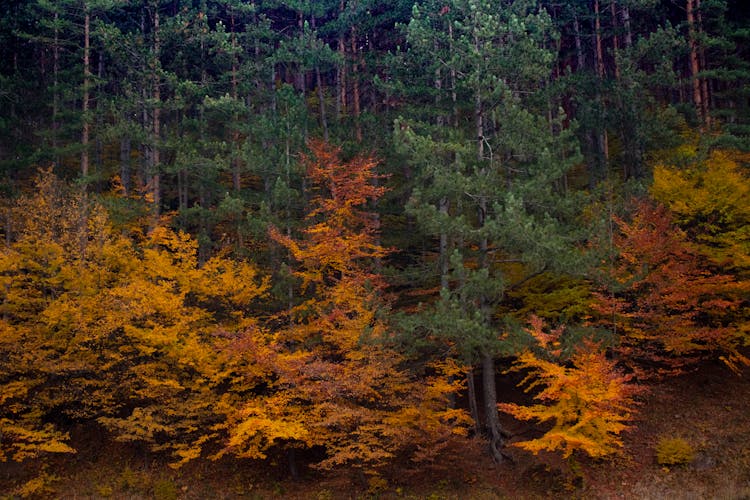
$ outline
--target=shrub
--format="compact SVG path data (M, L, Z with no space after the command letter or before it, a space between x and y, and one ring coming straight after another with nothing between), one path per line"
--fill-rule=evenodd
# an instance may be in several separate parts
M681 465L690 463L694 458L695 452L692 446L685 440L681 438L661 438L656 448L657 463L660 465Z

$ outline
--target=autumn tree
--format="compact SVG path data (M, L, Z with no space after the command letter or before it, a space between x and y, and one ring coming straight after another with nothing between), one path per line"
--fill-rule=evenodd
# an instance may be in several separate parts
M63 443L65 423L98 421L113 432L116 439L140 442L156 450L171 452L176 465L199 455L204 444L224 440L223 425L232 396L236 398L252 388L235 377L235 371L252 363L250 359L238 360L228 355L237 339L257 331L250 312L255 301L268 287L252 265L215 256L199 268L194 239L159 226L143 241L135 242L114 231L102 206L89 202L87 218L80 217L83 194L70 192L48 172L41 174L36 194L18 202L18 237L2 251L0 274L3 281L0 379L3 385L2 423L11 439L4 441L4 454L19 459L44 451L70 451Z
M654 169L654 181L650 191L654 198L668 207L674 216L676 224L685 231L687 237L695 244L698 251L710 258L713 263L740 278L747 279L750 269L750 181L743 168L750 160L747 154L736 151L712 150L705 159L691 144L684 148L687 158L687 165L681 168L664 162L656 165Z
M703 357L720 357L731 366L750 362L738 351L746 339L745 326L738 314L741 303L741 293L745 285L737 282L731 276L712 270L704 258L689 246L684 232L675 227L666 208L646 200L637 201L630 219L615 218L616 230L613 241L617 256L613 263L605 268L611 279L606 287L596 294L594 306L599 324L608 328L618 336L621 343L619 351L624 360L651 373L678 370Z
M527 373L521 384L526 386L525 391L533 393L537 404L527 406L509 403L498 404L500 409L522 420L532 420L542 423L551 422L552 426L540 437L532 440L515 442L514 445L536 454L542 451L561 451L565 459L575 451L580 450L593 457L602 457L618 451L623 445L619 435L628 428L634 414L636 405L634 398L639 389L631 381L633 375L625 375L618 370L616 360L608 358L604 349L593 341L587 340L576 346L571 354L565 355L561 345L564 328L560 327L547 331L543 319L532 317L527 332L537 341L537 348L520 354L512 370Z
M462 411L447 409L447 396L459 387L446 381L460 368L441 362L434 369L438 374L421 389L402 365L403 358L388 345L388 328L381 314L386 304L382 297L385 282L373 269L374 261L389 252L377 243L378 220L366 208L368 202L381 196L386 188L374 185L376 161L369 157L360 156L342 162L340 149L313 140L309 144L311 153L304 158L308 178L315 191L301 238L290 237L272 228L271 237L289 250L294 262L301 300L277 320L285 323L268 341L270 351L266 365L273 374L268 394L250 399L238 413L229 444L230 450L241 456L261 458L275 445L292 450L299 447L324 446L327 457L317 465L325 470L347 465L372 473L406 448L432 444L462 430L465 419Z

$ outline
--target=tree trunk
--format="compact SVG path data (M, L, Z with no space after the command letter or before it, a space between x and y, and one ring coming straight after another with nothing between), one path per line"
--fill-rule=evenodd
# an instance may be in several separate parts
M352 67L352 90L353 108L355 123L355 134L357 142L362 142L362 132L360 120L360 99L359 76L359 52L357 44L356 28L352 27L351 32Z
M595 26L595 45L596 69L599 79L603 79L605 71L603 56L600 9L600 4L599 0L594 0Z
M131 187L130 183L131 179L131 165L130 161L131 149L131 141L130 136L125 136L120 139L120 179L123 190L123 194L126 198L130 195Z
M694 16L695 0L686 0L686 11L688 27L689 47L689 57L691 76L693 100L696 112L701 128L703 128L705 121L703 114L703 103L701 87L699 76L699 60L697 39L695 15Z
M701 83L701 91L702 111L705 125L710 128L711 124L710 109L710 98L708 78L704 78L700 79ZM700 0L695 0L696 16L697 25L696 26L698 33L702 33L702 16ZM700 67L704 72L707 68L707 64L705 52L705 48L702 43L699 49Z
M506 433L502 428L499 418L497 403L497 396L495 378L495 366L494 359L488 351L484 350L481 354L481 359L483 383L483 395L485 418L489 441L491 457L498 463L502 463L504 458L501 450L504 444L504 437Z
M605 76L605 70L603 54L601 26L600 5L599 0L594 0L595 24L595 37L596 41L595 45L596 69L599 80L598 100L600 105L600 111L602 118L605 113L605 105L602 99L601 92L601 85ZM598 131L597 136L598 149L601 156L600 174L604 177L606 174L607 164L609 160L609 148L607 131L603 119L600 122L601 130Z
M239 147L240 136L238 128L239 117L236 111L233 115L232 140L232 151L231 164L233 189L235 193L239 193L241 189L241 175L240 170ZM232 9L230 17L231 41L233 50L232 55L231 81L232 89L232 97L236 104L238 101L238 64L236 51L237 47L234 12Z
M329 139L329 135L325 102L325 93L323 87L321 74L319 65L316 62L315 69L315 74L317 91L319 103L319 110L321 125L323 132L325 142L328 143ZM312 16L311 21L313 30L316 31L316 20L315 16Z
M630 48L632 45L632 33L630 19L629 8L626 2L621 8L623 23L625 29L624 38L624 44L625 48Z
M472 368L469 369L466 375L467 380L468 402L469 402L470 414L474 423L474 427L475 435L480 436L481 434L481 423L478 409L477 400L476 386L474 378L474 373Z
M581 39L580 28L578 19L577 14L574 14L574 35L577 58L577 71L583 71L585 63L584 56Z
M613 56L615 76L616 80L620 81L620 70L619 65L617 59L617 54L619 50L618 26L617 17L617 9L616 0L610 0L610 9L612 21L613 37Z
M346 111L347 106L346 75L346 50L343 29L338 38L338 50L340 61L336 71L336 95L336 117L338 121L341 121L343 115ZM344 0L341 0L339 8L339 17L342 18L344 12L345 4Z
M158 0L154 4L154 11L153 26L154 30L153 49L153 97L154 101L153 118L153 139L151 185L153 197L153 206L154 228L158 221L160 214L160 130L160 81L159 68L160 46L160 28L159 9Z
M91 73L90 72L90 14L88 10L88 6L84 4L85 13L84 14L84 33L83 72L82 123L82 147L80 164L84 190L86 189L87 179L89 172L89 141L90 127L88 115L89 113L89 90Z
M58 119L59 117L59 64L60 58L59 35L59 14L56 9L54 16L54 27L53 58L53 99L52 122L52 146L54 154L54 168L56 169L59 165L58 141L59 125Z
M451 92L452 112L452 124L454 128L458 126L458 109L457 102L456 79L456 69L452 63L449 71L450 77ZM452 58L453 50L453 43L454 37L452 23L448 22L449 44L450 42L449 51Z

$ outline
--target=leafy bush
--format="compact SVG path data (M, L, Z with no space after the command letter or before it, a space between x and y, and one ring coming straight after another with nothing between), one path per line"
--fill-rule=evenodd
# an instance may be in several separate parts
M681 465L690 463L694 458L695 452L692 446L685 440L681 438L661 438L656 448L657 462L660 465Z

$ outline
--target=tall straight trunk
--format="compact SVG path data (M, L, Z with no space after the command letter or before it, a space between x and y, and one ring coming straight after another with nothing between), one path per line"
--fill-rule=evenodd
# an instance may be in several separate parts
M475 115L475 128L477 144L477 159L481 162L484 158L484 121L482 100L478 88L475 93L475 107L474 111Z
M81 174L84 180L83 186L85 190L89 171L89 137L90 133L89 114L89 89L91 76L90 69L90 14L88 10L88 6L84 4L85 13L84 14L84 41L83 64L83 85L82 108L82 134L81 139L82 147L80 164L81 170Z
M321 125L323 131L325 143L329 142L329 135L325 102L325 93L323 87L322 79L319 65L316 62L315 69L315 73L317 92L319 103L319 110ZM315 16L312 16L311 21L313 30L316 31L316 20Z
M449 70L451 91L452 113L452 127L458 127L458 108L457 104L456 77L456 71L455 67L452 63ZM449 44L449 52L452 58L453 50L453 43L454 37L452 23L448 23Z
M353 108L355 123L355 134L357 142L362 142L362 132L360 118L361 109L360 108L359 66L360 66L359 56L360 57L357 43L358 41L356 33L356 29L352 26L351 33L352 67L352 92Z
M124 197L129 197L131 190L130 180L131 182L131 141L130 136L123 136L120 140L120 177Z
M340 61L336 71L336 96L336 117L339 122L342 118L342 114L346 112L347 104L346 73L346 49L343 29L338 38L338 50ZM339 11L340 18L343 17L345 6L344 0L340 0Z
M481 354L481 358L483 385L483 397L485 416L487 426L491 457L498 463L502 463L504 458L501 450L504 444L504 439L507 434L503 429L499 419L497 404L497 391L495 379L495 364L494 359L490 352L483 350Z
M576 62L577 64L576 71L582 71L585 63L583 56L583 48L581 44L581 27L578 21L578 15L573 12L573 31L575 35L576 53Z
M98 97L102 94L101 89L101 82L103 81L104 67L104 55L103 51L98 52L97 69L97 76L96 93L94 97L94 105L97 105ZM96 173L102 172L104 160L104 145L101 136L97 136L95 141L96 147L96 153L94 165ZM96 113L96 121L97 129L101 129L102 117L100 113Z
M703 111L704 122L707 127L711 127L710 106L710 100L709 83L708 78L705 77L700 79L701 85L702 113ZM696 28L699 34L703 32L702 23L703 25L701 6L701 0L695 0L696 14L696 19L697 23ZM700 67L704 72L707 68L707 64L704 45L702 43L699 49Z
M577 14L574 14L574 38L577 57L577 66L576 71L583 71L585 62L581 39L580 27L578 19Z
M450 268L448 249L449 251L449 243L447 230L441 226L439 248L440 270L440 282L442 290L448 290L449 286L449 266ZM447 197L443 196L439 202L439 212L443 217L447 218L450 206L450 202Z
M338 40L338 50L341 61L337 67L336 72L336 102L335 107L336 117L339 122L342 118L343 113L345 113L347 105L346 92L346 51L343 36L340 36Z
M59 122L59 69L60 56L59 37L59 14L57 9L54 14L54 28L53 51L53 98L52 121L52 146L54 154L54 167L57 168L59 164L58 144Z
M321 74L319 66L316 65L315 70L316 81L317 91L319 103L319 111L322 129L323 129L324 141L327 143L329 140L329 134L325 103L325 94L324 92Z
M630 48L632 45L632 32L631 28L629 8L626 2L621 6L622 18L625 31L624 34L624 44L625 48Z
M480 360L482 368L483 392L483 397L485 413L485 422L490 442L490 453L494 460L499 463L504 460L500 450L503 445L503 430L499 420L497 405L497 397L495 379L495 364L493 355L486 346L480 353ZM481 165L485 161L484 112L483 102L478 86L474 96L475 104L475 122L477 142L477 159L480 165L480 175L486 174L487 170ZM480 260L479 265L480 269L489 269L488 252L488 239L484 235L479 242ZM478 227L481 228L485 226L487 211L487 197L480 194L478 209ZM480 297L482 315L486 321L491 320L486 297ZM475 33L474 37L475 49L480 50L478 38Z
M153 97L154 101L153 118L153 152L152 150L153 168L151 181L154 207L153 208L154 224L158 223L158 219L160 215L160 206L161 202L160 193L160 127L161 123L160 118L160 82L159 68L160 46L160 21L159 20L158 1L154 3L154 12L153 25L154 31L153 38Z
M596 67L597 74L599 81L598 99L600 104L600 111L603 116L605 113L605 105L602 99L601 92L601 85L605 76L605 68L604 64L602 40L601 25L600 4L600 0L594 0L595 24L595 45ZM609 147L607 131L602 119L601 128L597 135L598 148L603 160L602 170L601 174L605 173L609 157Z
M604 78L605 69L604 67L603 52L601 28L600 4L600 0L594 0L595 26L595 45L596 67L597 74L600 79Z
M481 435L481 428L477 400L476 386L474 378L474 373L472 368L469 369L466 375L467 385L467 394L471 416L474 423L474 431L477 436Z
M693 101L701 128L705 125L705 120L703 112L703 102L701 86L699 76L700 67L699 66L699 60L695 14L695 0L686 0L686 13L688 26L689 48L689 58L691 77Z
M436 120L436 124L438 128L444 126L444 117L439 107L441 99L442 90L443 86L443 82L441 70L440 66L435 68L434 73L433 82L434 80L435 95L434 102L436 109L438 109L438 114ZM437 54L439 48L436 40L433 45L434 53Z
M296 66L296 71L294 75L294 85L297 91L299 91L303 98L306 90L306 84L305 73L303 70L303 65L299 62ZM297 26L301 37L303 36L304 28L304 16L302 11L298 11L297 16Z
M617 7L616 0L610 0L610 9L612 21L613 35L612 44L613 42L613 56L615 76L616 80L620 80L620 70L617 58L617 54L619 50L618 24L617 17Z
M149 142L151 135L151 127L149 111L149 95L150 89L148 84L141 85L141 99L140 103L141 107L141 128L144 140L140 144L140 160L137 171L136 180L136 187L140 195L145 195L148 188L152 162L152 148ZM141 10L140 28L142 36L146 37L146 8ZM146 75L149 67L150 62L144 54L141 64L142 74Z
M241 175L240 170L239 147L240 133L239 135L238 124L239 118L237 112L233 113L232 137L231 141L232 147L232 151L231 164L233 189L235 193L239 193L241 189ZM230 17L231 41L233 50L232 55L231 81L232 89L232 97L236 104L238 101L238 75L237 46L234 11L232 9Z

